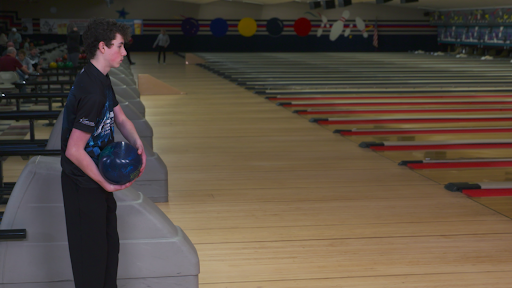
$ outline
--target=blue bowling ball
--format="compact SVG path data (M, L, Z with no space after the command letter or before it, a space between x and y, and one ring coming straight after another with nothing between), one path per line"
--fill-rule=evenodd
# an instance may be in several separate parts
M99 156L98 167L101 174L110 184L122 185L130 182L134 180L139 176L142 165L142 157L138 153L138 149L126 142L113 142L104 148Z

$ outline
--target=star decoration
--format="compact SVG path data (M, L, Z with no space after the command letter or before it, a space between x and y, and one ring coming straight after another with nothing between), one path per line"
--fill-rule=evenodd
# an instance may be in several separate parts
M117 18L121 18L126 19L126 15L131 14L127 12L126 12L124 7L123 6L122 10L116 10L117 13L119 13L119 17Z

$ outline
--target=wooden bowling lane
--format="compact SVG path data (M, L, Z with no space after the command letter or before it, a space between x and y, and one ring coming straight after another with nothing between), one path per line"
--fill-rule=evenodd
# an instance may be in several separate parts
M338 118L345 118L349 119L358 118L373 118L377 119L380 117L384 118L413 117L415 116L413 115L438 117L447 116L463 117L492 115L495 116L509 116L512 111L512 107L508 108L498 107L486 108L449 108L427 109L416 109L412 108L408 109L400 108L402 109L350 109L328 110L307 110L303 111L297 110L293 112L306 119L312 119L325 118L329 119Z
M461 169L427 169L423 170L419 169L414 171L419 174L424 176L436 182L441 184L445 184L451 182L477 182L500 181L512 181L512 168L463 168Z
M400 114L396 115L387 115L378 117L374 117L357 114L349 114L344 117L328 118L310 118L308 122L317 123L320 125L326 125L330 126L334 125L363 124L413 124L436 123L467 123L470 125L472 123L489 122L487 123L496 122L508 122L512 121L512 115L505 115L487 114L479 115L423 115L419 116L411 115L404 115Z
M512 197L480 197L476 198L471 198L472 200L485 206L497 212L510 218L512 218Z
M298 95L321 94L325 95L340 94L355 94L378 93L430 93L463 92L481 92L485 93L494 92L499 92L508 93L512 92L512 87L505 86L501 87L496 87L492 85L484 85L472 87L453 87L447 84L446 86L440 85L429 87L401 87L398 85L394 85L397 87L388 87L384 89L382 87L376 88L357 87L339 88L323 88L319 87L314 90L311 86L307 89L292 88L286 89L266 89L252 91L256 94L259 94L263 96L289 95Z
M352 74L347 74L341 75L330 73L320 73L311 75L307 75L304 73L287 73L284 75L281 73L277 73L272 75L268 74L262 75L257 74L245 76L242 74L231 74L228 78L234 82L243 82L260 81L265 80L266 83L285 81L299 81L322 80L327 80L331 81L338 80L353 80L368 79L368 76L359 76ZM436 74L428 73L400 74L393 73L373 76L372 79L377 80L394 79L392 78L400 77L400 79L446 79L447 75L451 79L510 79L512 76L508 73L491 73L483 75L476 74L458 75L453 75L453 73L443 73L441 72Z
M368 129L424 129L447 128L466 128L471 127L476 128L499 127L512 127L512 122L492 122L491 124L488 122L474 122L469 124L464 122L459 123L421 123L409 124L405 123L389 124L356 124L334 125L322 125L320 126L332 132L336 130Z
M493 159L512 158L512 149L475 149L469 150L435 150L403 151L377 151L376 153L397 163L401 161L425 160L438 160L461 159Z
M512 94L490 93L468 93L462 94L458 93L452 94L447 93L427 94L376 94L335 95L301 95L279 96L267 96L264 98L279 106L287 106L291 104L312 103L320 104L325 103L336 103L346 101L375 101L373 102L399 100L403 101L418 100L477 100L512 100ZM315 109L307 109L312 111L312 115ZM337 110L334 106L331 110Z
M512 139L512 131L507 133L471 133L449 134L416 135L399 135L377 136L343 136L346 138L358 144L362 142L368 142L375 141L373 142L396 141L412 142L421 141L435 141L458 140L483 139Z
M510 78L500 79L493 78L489 79L448 79L448 80L440 78L436 79L394 79L392 80L388 79L384 80L370 79L366 78L365 80L354 79L350 80L307 80L285 81L254 81L238 82L237 84L250 90L254 90L278 87L276 88L283 89L289 87L314 86L324 86L333 87L350 85L351 86L359 86L363 85L376 86L380 86L384 87L389 86L395 86L399 85L404 86L422 85L424 86L433 85L440 86L449 84L450 85L460 85L464 84L467 87L489 85L500 85L509 84L511 79Z
M325 103L311 102L303 102L281 103L280 106L291 111L306 111L311 109L316 111L345 110L371 110L375 109L384 110L389 110L408 109L412 110L427 109L446 109L450 108L457 109L467 108L508 109L512 108L512 101L508 99L471 99L467 100L463 99L450 99L426 100L422 99L414 100L394 100L360 100L338 101L330 101ZM302 115L309 115L303 112Z
M510 246L512 227L509 219L473 202L462 195L445 191L441 186L368 150L359 148L353 143L326 131L198 67L174 64L163 67L154 64L154 53L146 55L134 53L133 58L139 73L156 74L161 80L176 81L180 90L188 91L186 96L142 96L147 112L147 118L155 131L155 151L159 153L169 169L170 202L157 204L188 235L198 251L201 263L200 286L213 288L296 287L401 287L484 287L489 283L498 283L492 287L508 287L510 280L499 272L512 261Z

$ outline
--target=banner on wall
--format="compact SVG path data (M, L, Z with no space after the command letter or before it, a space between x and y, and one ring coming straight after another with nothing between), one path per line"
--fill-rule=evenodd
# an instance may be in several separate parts
M430 21L431 25L456 26L512 26L512 8L499 8L495 9L486 9L464 10L438 11L432 14Z
M447 27L443 26L438 27L438 42L441 43L451 44L474 45L500 46L507 47L511 47L512 33L512 26L493 26L468 26L470 27L452 26Z
M46 19L42 18L41 20L40 18L40 30L42 34L67 34L67 26L70 20L66 19L50 19L46 18Z
M117 22L123 23L127 25L131 28L131 35L142 35L143 27L143 21L140 19L116 19Z
M40 30L42 34L67 34L68 25L72 23L78 28L78 32L81 34L83 33L87 24L89 20L87 19L57 19L42 18L40 21Z
M23 34L33 34L33 25L32 18L22 18L22 27L20 33Z

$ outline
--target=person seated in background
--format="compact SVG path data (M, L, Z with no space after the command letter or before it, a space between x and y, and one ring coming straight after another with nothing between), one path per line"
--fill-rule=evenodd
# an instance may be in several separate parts
M22 64L16 57L17 52L15 48L11 47L6 50L6 55L0 58L0 70L1 72L6 71L17 71L18 69L24 73L26 75L30 74L30 72L25 68L24 68Z
M0 72L9 71L17 72L20 79L20 80L24 80L29 73L30 75L30 73L21 63L16 57L17 52L15 48L11 47L6 50L7 51L6 55L0 58ZM20 89L21 94L26 92L26 88L24 87Z
M1 56L3 57L4 56L7 54L7 49L13 47L11 48L14 48L14 43L9 41L8 43L7 41L6 48L7 48L2 54Z
M23 66L25 68L31 73L35 70L34 69L32 65L32 61L26 57L26 53L23 49L17 52L17 58Z
M42 60L39 54L38 48L34 47L32 47L29 54L26 57L32 62L32 66L35 72L36 71L38 73L43 73L41 68L42 64Z

